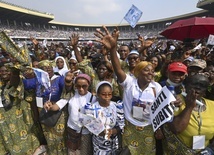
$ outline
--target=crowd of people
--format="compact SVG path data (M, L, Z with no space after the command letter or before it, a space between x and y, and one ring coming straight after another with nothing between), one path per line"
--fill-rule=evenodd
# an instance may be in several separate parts
M64 28L60 28L49 26L49 25L45 27L36 27L32 25L24 25L26 24L20 25L10 25L4 24L0 22L0 31L7 31L9 36L13 38L25 38L34 37L39 38L58 39L65 39L69 38L71 32L75 32L79 34L81 40L93 40L95 39L94 34L94 32L85 28L86 29L83 28L79 30L75 30L75 28L70 27ZM149 37L153 37L156 36L160 37L159 32L160 32L164 29L162 28L142 28L140 29L131 29L123 30L123 33L121 33L120 38L123 39L136 39L136 33L141 33L141 35Z
M65 155L117 155L121 154L144 155L168 155L175 154L179 155L202 154L210 155L214 154L214 120L211 115L214 110L214 52L212 46L206 44L207 38L188 41L160 40L154 37L150 38L138 35L138 41L127 43L119 42L118 38L123 34L116 28L111 32L104 26L93 33L97 41L84 43L79 43L80 35L76 33L70 34L70 41L66 43L41 43L35 38L31 38L31 44L22 43L16 44L2 32L0 36L1 47L0 56L0 90L1 94L0 107L0 154L5 155L41 155ZM153 129L151 120L150 109L158 95L162 90L164 86L173 88L175 92L174 111L173 118L155 131ZM41 116L43 111L52 121L46 122Z

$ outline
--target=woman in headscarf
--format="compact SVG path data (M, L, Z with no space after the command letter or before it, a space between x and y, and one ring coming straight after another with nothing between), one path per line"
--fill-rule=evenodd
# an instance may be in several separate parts
M64 58L65 57L59 56L58 55L55 59L56 67L54 69L54 73L58 73L59 75L64 76L65 74L66 72L67 74L68 70L67 64Z
M101 120L101 123L104 125L105 129L98 135L94 134L92 139L93 145L93 153L94 155L101 154L116 154L116 153L119 148L118 135L123 131L124 123L124 117L121 117L121 111L117 109L118 103L111 101L113 88L111 84L107 81L102 81L100 82L99 82L96 88L97 99L98 101L94 103L94 106L98 109L97 114L98 114L97 119Z
M78 69L77 64L78 63L76 59L77 58L71 57L68 62L69 66L69 71L73 73L74 73L75 78L78 74L83 73Z
M154 77L154 69L151 63L146 61L143 61L137 64L134 69L134 77L127 74L122 70L120 63L117 56L117 40L119 36L119 32L116 28L111 35L104 25L105 34L99 30L97 30L96 36L101 39L97 40L97 41L103 44L110 52L111 59L113 67L119 83L124 89L123 99L124 107L124 112L126 120L126 124L124 129L123 140L123 144L128 146L132 154L147 154L154 155L156 154L155 145L155 141L154 134L150 119L149 108L152 104L155 99L157 93L159 93L162 88L157 82L153 81ZM142 113L139 117L138 113L139 109Z
M89 131L85 127L84 128L82 123L79 119L79 113L85 113L85 105L90 102L93 103L96 101L96 97L91 94L88 90L89 87L91 83L91 79L89 75L85 74L80 74L75 78L74 82L75 92L74 96L70 99L68 105L68 109L69 115L67 125L67 130L68 134L67 135L67 139L68 155L91 155L92 153L92 146L91 135Z
M0 89L1 94L0 113L0 154L5 155L3 154L21 155L25 154L26 155L32 155L34 152L40 145L35 133L32 129L34 124L32 111L30 103L25 100L24 95L24 86L22 81L22 77L19 69L13 67L9 69L4 66L0 68L1 76L2 80L4 81Z
M45 90L41 95L45 108L49 109L47 110L51 110L46 107L48 105L53 105L58 104L59 109L55 110L62 110L62 113L55 126L54 127L50 127L43 124L42 125L43 130L45 137L47 141L48 149L47 153L51 155L59 154L64 155L62 154L67 154L67 150L65 144L65 132L67 116L66 112L66 108L63 108L60 101L59 104L58 101L62 98L61 96L65 86L65 77L63 76L58 75L54 74L52 65L51 64L48 60L44 60L39 62L39 68L43 70L48 73L50 81L50 88Z

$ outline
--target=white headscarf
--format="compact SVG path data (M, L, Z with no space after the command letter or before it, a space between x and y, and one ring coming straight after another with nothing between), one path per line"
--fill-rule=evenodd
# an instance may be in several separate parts
M96 87L96 93L98 93L98 90L101 85L106 84L108 84L113 90L113 87L111 83L107 81L102 81L98 83Z
M56 62L59 58L63 60L64 61L64 65L62 69L60 69L56 66L54 69L54 72L58 72L61 76L65 76L65 75L68 71L67 63L66 62L64 58L65 57L60 56L57 56L55 59L55 64Z

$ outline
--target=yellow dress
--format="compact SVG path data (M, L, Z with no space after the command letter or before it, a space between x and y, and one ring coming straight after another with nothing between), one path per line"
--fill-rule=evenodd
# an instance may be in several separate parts
M203 98L206 104L206 110L203 111L199 113L198 111L192 111L188 126L187 127L184 131L177 135L173 134L168 128L167 125L164 125L164 131L165 139L163 140L163 144L164 154L167 155L172 155L170 154L177 155L181 155L179 154L188 155L193 155L201 151L199 150L194 150L192 149L193 143L193 136L201 135L205 135L205 147L208 146L209 142L214 136L214 121L213 117L214 105L214 101ZM183 103L179 110L175 112L175 116L179 114L184 110L185 106L184 97L183 99ZM202 123L200 133L199 135L199 126L198 122L200 121L200 117Z

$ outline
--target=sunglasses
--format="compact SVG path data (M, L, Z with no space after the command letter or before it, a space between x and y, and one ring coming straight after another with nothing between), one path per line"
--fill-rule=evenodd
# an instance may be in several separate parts
M88 87L88 85L76 85L74 86L78 89L84 88L82 89L87 89Z
M128 57L128 59L129 61L133 59L136 60L140 57L137 56L132 56L134 57Z

